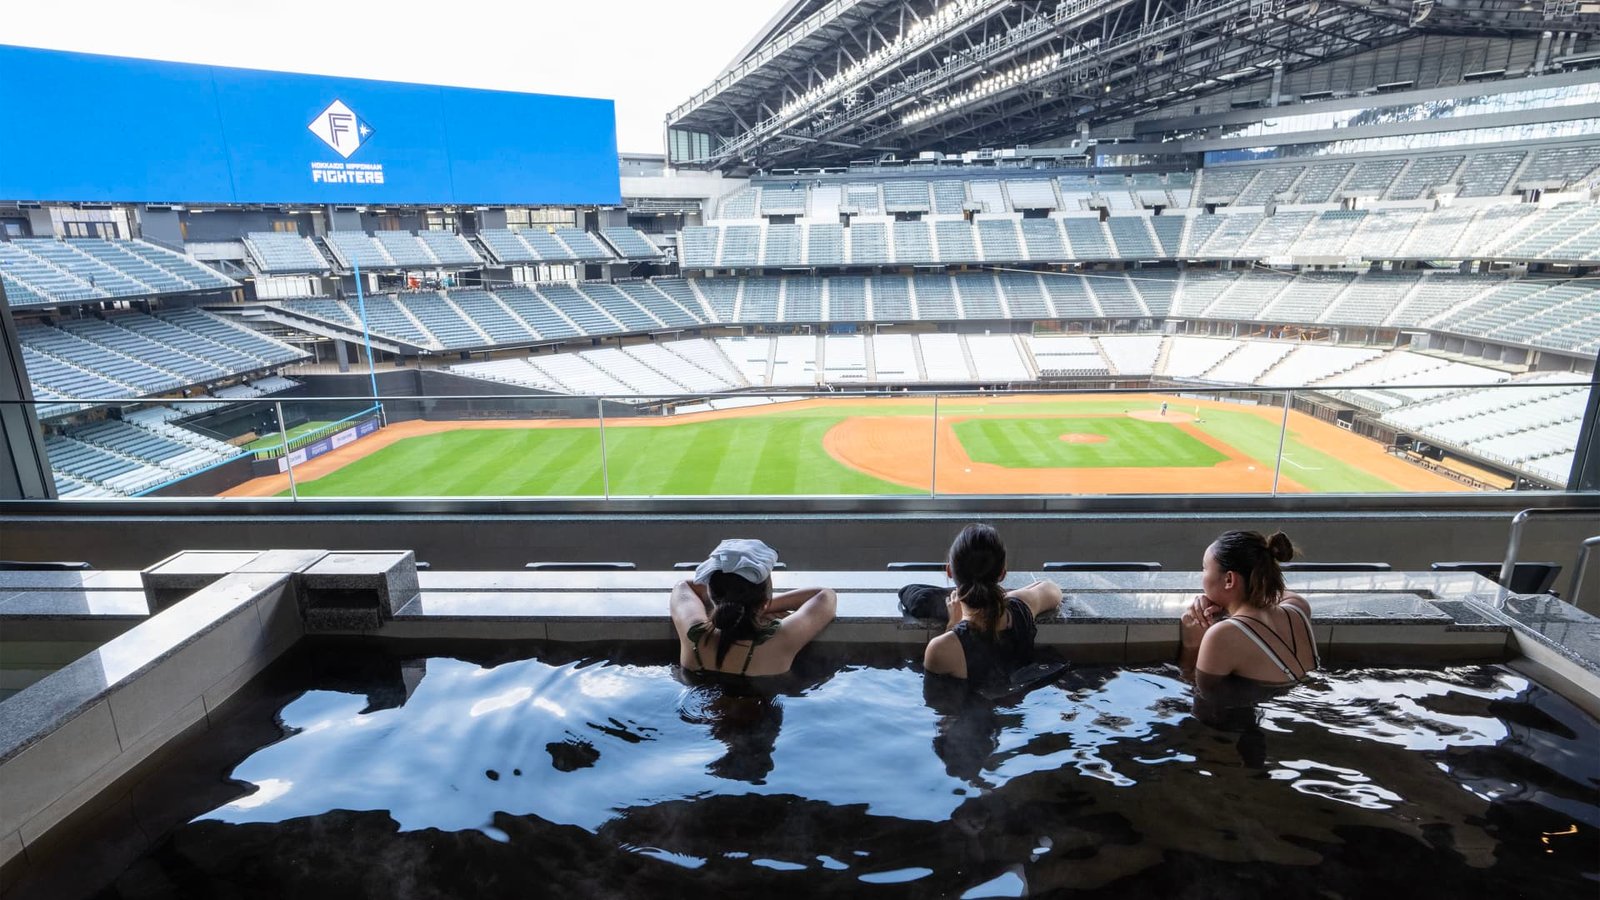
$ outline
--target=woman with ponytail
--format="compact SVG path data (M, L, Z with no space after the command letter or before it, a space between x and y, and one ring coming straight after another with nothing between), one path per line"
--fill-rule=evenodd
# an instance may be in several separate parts
M1182 668L1186 672L1215 677L1237 676L1263 685L1288 686L1299 682L1320 665L1307 600L1286 590L1280 564L1293 558L1295 550L1287 536L1278 531L1269 537L1252 531L1232 531L1223 534L1207 548L1203 557L1202 594L1196 597L1182 619Z
M736 539L723 541L697 569L693 580L680 582L672 591L671 615L680 640L680 663L685 671L719 673L752 677L788 673L796 654L834 619L837 598L831 589L807 588L773 595L771 576L778 554L760 540Z
M1058 608L1061 601L1061 589L1053 583L1040 581L1008 592L1000 585L1007 573L1005 549L996 531L988 525L972 524L962 530L950 548L945 572L957 585L947 599L948 628L927 645L924 662L927 673L948 675L974 684L1008 678L1017 668L1031 661L1038 615Z

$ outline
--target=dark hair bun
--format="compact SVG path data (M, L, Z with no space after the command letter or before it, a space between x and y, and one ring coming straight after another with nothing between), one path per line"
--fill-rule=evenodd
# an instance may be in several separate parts
M726 631L736 628L745 616L748 608L737 602L718 603L714 608L711 617L713 625L720 630Z
M1267 540L1267 548L1270 555L1280 563L1292 560L1295 554L1295 548L1287 535L1279 531L1273 533Z

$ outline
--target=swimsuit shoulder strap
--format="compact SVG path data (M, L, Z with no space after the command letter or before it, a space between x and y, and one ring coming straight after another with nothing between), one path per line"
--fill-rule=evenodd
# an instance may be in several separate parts
M1294 614L1304 626L1308 641L1313 651L1314 667L1321 669L1320 653L1318 649L1310 620L1306 612L1295 605L1289 604L1280 604L1286 609ZM1290 626L1293 630L1293 622L1291 621Z
M1236 617L1228 617L1224 622L1233 624L1236 628L1250 639L1285 676L1296 680L1300 677L1286 664L1280 655L1261 639L1254 629L1244 624L1243 619Z
M704 620L690 625L687 631L687 636L691 643L697 670L704 671L705 667L700 655L699 644L710 631L710 624Z

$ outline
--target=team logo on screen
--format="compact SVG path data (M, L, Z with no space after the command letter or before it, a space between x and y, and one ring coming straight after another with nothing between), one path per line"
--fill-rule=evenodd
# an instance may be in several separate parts
M307 128L342 157L347 159L371 137L375 130L340 100L336 100L313 119Z

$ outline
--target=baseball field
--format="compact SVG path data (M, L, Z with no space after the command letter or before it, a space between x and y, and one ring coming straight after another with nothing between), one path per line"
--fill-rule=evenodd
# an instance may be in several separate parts
M604 431L605 471L599 422L579 419L438 421L408 420L294 468L300 496L331 497L654 496L739 495L1048 494L1266 493L1272 490L1282 410L1151 394L940 398L937 421L929 398L812 399L732 410L608 419ZM1389 454L1377 443L1298 412L1291 414L1277 490L1287 493L1466 491L1466 486ZM258 478L225 492L224 496L277 496L289 491L287 474Z

